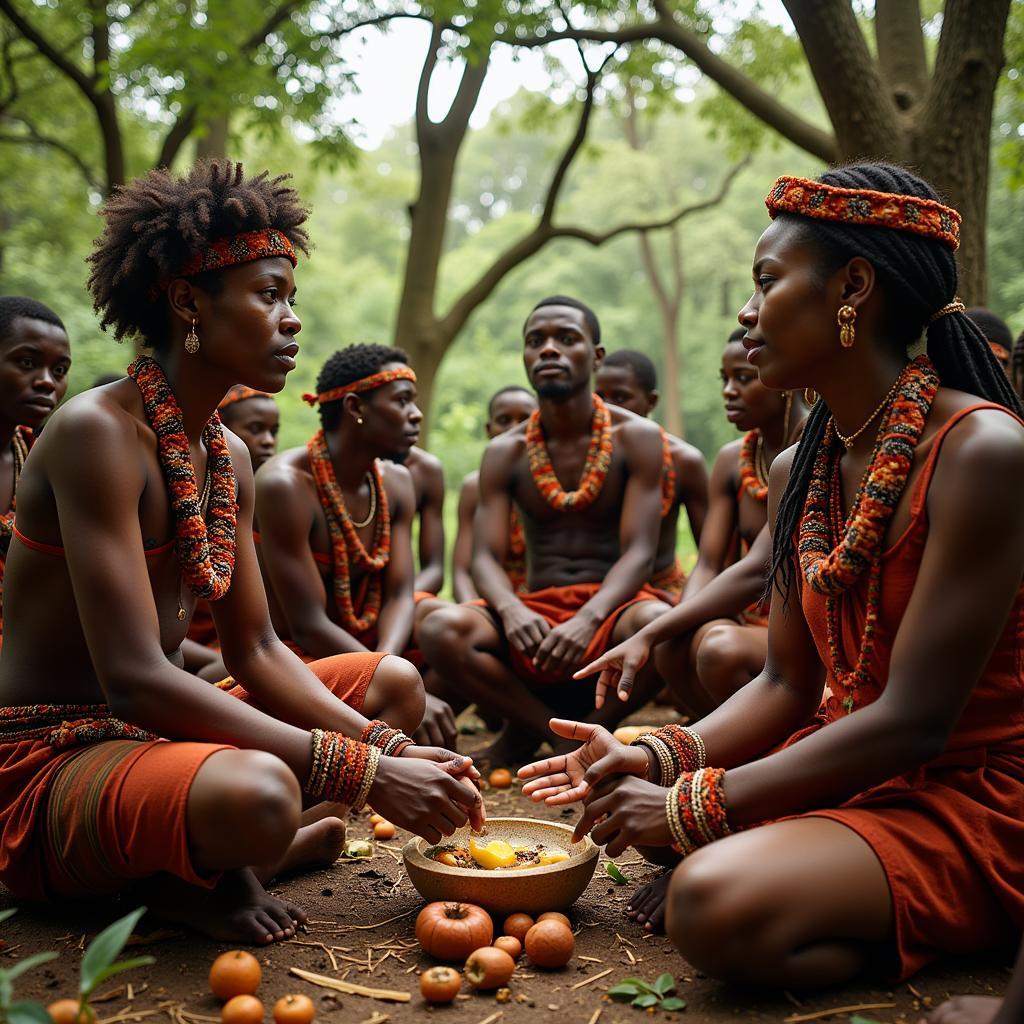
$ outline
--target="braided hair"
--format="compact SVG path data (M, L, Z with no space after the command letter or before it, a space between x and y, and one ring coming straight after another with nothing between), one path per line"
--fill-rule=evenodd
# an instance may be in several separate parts
M190 257L214 241L240 233L272 227L283 233L296 248L308 252L307 234L303 226L308 214L295 190L285 184L289 176L271 177L268 171L246 178L242 164L225 161L199 162L183 177L164 169L154 170L118 188L100 211L106 226L88 258L91 268L88 284L103 329L112 326L116 340L137 336L148 345L161 349L169 342L168 305L160 283L178 276ZM221 293L224 270L212 270L188 278L213 295Z
M956 297L957 271L953 250L939 240L893 229L819 220L782 212L776 217L798 225L803 240L819 249L822 281L857 255L871 262L884 295L883 312L894 340L906 349L916 342L925 328L928 354L944 387L960 390L1002 405L1024 418L1024 407L978 326L964 313L949 313L929 324L929 317ZM814 462L832 412L820 398L809 413L793 460L789 480L778 507L770 578L787 601L796 565L796 538ZM903 167L874 162L837 168L820 175L820 182L844 188L865 189L935 200L939 198L929 184Z

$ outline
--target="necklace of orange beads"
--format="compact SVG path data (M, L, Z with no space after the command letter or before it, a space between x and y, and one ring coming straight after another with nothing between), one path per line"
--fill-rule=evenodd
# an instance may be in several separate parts
M661 480L662 485L661 518L666 518L671 511L676 500L676 484L677 478L672 456L670 436L663 428L659 427L662 444L663 468Z
M527 424L526 443L529 466L536 486L548 504L558 511L583 511L595 501L603 486L611 464L612 452L612 419L608 407L597 394L592 394L593 414L590 442L579 486L576 490L568 492L563 489L556 476L545 441L539 410L534 410Z
M913 462L913 455L939 385L939 377L927 356L920 356L905 367L898 380L889 409L883 419L868 467L861 481L848 517L842 515L840 466L842 454L833 420L829 421L812 470L798 536L798 554L806 583L819 594L826 595L827 640L833 680L832 687L848 714L857 706L857 692L871 680L870 668L880 604L883 544L886 528L904 490ZM858 580L867 568L868 578L864 626L855 666L849 667L840 650L839 600Z
M8 512L0 516L0 559L4 558L9 545L15 519L17 487L26 457L33 441L33 435L30 428L20 426L16 428L11 441L11 449L13 457L13 483L11 504Z
M372 552L367 551L347 510L340 486L337 481L324 431L320 430L307 444L309 462L319 499L326 518L333 554L333 589L343 628L355 635L365 633L374 627L379 619L383 597L383 571L389 562L391 542L390 510L378 463L374 463L371 478L371 498L376 495L376 520ZM361 612L355 610L352 593L351 568L352 561L367 574L367 582Z
M742 440L739 461L739 476L742 490L756 501L766 504L768 497L768 484L763 447L763 440L760 430L755 428L747 433Z

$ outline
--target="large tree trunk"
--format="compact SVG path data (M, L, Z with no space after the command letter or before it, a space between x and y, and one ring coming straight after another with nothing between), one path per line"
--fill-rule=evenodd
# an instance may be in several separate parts
M196 143L196 159L224 159L227 155L229 132L229 115L225 114L207 119L203 125L203 131Z

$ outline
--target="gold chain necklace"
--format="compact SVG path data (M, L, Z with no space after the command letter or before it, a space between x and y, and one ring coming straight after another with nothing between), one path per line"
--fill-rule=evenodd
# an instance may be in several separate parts
M366 478L370 491L370 506L367 516L361 521L357 521L350 516L353 526L357 529L365 528L374 518L377 508L377 500L375 480L373 474L368 471Z
M851 448L856 438L862 434L892 400L899 386L900 380L898 377L882 401L858 430L849 435L842 434L837 427L833 415L833 430L848 451Z

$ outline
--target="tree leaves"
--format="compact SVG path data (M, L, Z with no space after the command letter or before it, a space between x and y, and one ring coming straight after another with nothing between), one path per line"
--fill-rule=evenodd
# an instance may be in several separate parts
M124 947L136 924L145 912L146 907L141 907L112 924L97 935L88 946L82 959L79 990L83 999L87 999L97 986L116 974L129 969L154 963L155 959L148 955L117 963L113 963Z
M662 1011L682 1011L687 1005L686 1001L673 995L675 988L675 979L670 973L663 973L651 984L637 978L627 978L609 989L607 995L615 1001L626 1003L638 1008L645 1009L656 1007Z

